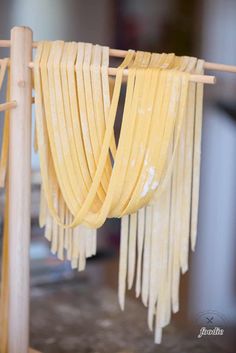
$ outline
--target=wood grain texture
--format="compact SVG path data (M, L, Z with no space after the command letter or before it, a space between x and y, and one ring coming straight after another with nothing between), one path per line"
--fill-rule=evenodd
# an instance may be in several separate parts
M10 101L17 101L17 107L11 111L10 120L9 166L9 275L9 322L8 353L24 353L28 352L29 342L29 251L30 229L30 194L31 182L30 178L31 174L31 100L32 90L31 71L28 67L28 63L32 57L32 33L30 29L25 27L14 27L11 31L11 48L10 55L11 65L10 88Z

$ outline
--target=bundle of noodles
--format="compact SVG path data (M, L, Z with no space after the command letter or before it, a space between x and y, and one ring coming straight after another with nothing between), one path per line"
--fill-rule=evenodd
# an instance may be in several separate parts
M179 290L180 268L184 274L188 268L188 257L189 241L190 237L193 251L195 247L197 228L198 195L199 187L202 112L203 84L189 83L187 98L178 105L178 114L182 121L180 125L175 125L172 131L172 142L169 146L167 167L162 185L156 192L149 204L135 213L122 219L119 279L119 296L121 308L124 308L124 300L126 281L129 289L133 286L136 259L136 296L141 295L144 305L148 307L148 324L151 331L155 320L155 343L161 343L162 328L170 322L171 309L175 314L179 309ZM203 73L203 61L185 57L180 59L176 57L171 69L198 74ZM169 101L173 98L166 96Z
M189 236L194 249L196 236L200 157L201 119L203 85L190 82L190 73L203 73L203 61L188 57L177 57L173 54L162 54L128 51L124 60L118 68L112 95L109 86L108 68L109 64L109 48L90 44L56 42L39 42L34 63L37 147L39 154L42 179L40 225L45 227L45 235L51 242L52 251L63 260L65 250L73 267L84 268L86 258L96 253L96 229L102 226L107 218L116 217L121 218L121 233L119 279L119 299L122 310L124 308L126 283L129 290L135 281L136 296L141 295L143 303L148 306L148 326L152 330L155 319L155 341L160 343L162 327L169 323L171 312L178 311L178 293L180 273L187 270L188 260ZM114 127L120 95L123 72L128 67L128 74L121 128L117 146L114 137Z

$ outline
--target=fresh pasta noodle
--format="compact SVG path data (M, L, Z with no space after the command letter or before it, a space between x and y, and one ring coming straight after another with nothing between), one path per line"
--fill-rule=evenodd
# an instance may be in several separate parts
M195 248L197 232L197 224L198 208L199 194L200 172L200 168L201 146L201 140L202 120L203 98L203 84L196 84L196 101L195 108L194 131L193 163L192 180L191 215L191 246L193 251ZM204 60L198 60L196 73L200 74L204 74Z
M189 241L193 250L196 242L202 115L203 84L190 82L190 74L202 74L204 61L185 56L179 58L173 54L161 54L130 50L118 68L116 79L109 78L109 48L88 43L56 42L39 42L34 61L34 80L36 115L34 144L39 156L42 183L41 187L39 221L40 227L45 227L45 236L51 243L51 251L62 260L69 260L73 269L85 270L86 260L97 253L97 230L109 217L121 218L121 229L118 296L120 307L124 311L126 290L135 287L136 297L140 297L147 310L148 328L154 332L156 344L161 342L162 330L170 321L171 313L179 311L179 293L180 273L188 269ZM128 69L120 132L116 143L114 130L122 83L124 69ZM0 182L3 187L7 168L9 121L6 115L0 169ZM6 246L4 246L4 260L1 305L6 302L7 284L7 263ZM0 74L0 87L6 71L7 62L2 62Z
M135 271L135 267L136 249L136 242L137 222L137 213L133 213L130 217L130 225L128 237L129 246L128 247L129 250L128 255L128 289L131 289L133 284Z
M141 277L142 259L143 247L144 241L145 221L145 208L142 208L137 212L138 216L138 220L137 239L137 263L136 268L137 266L136 273L136 286L135 284L136 297L139 297L141 290Z

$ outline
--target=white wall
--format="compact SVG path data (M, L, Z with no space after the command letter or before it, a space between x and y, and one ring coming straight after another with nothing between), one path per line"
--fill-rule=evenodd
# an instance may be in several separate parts
M199 220L197 248L192 260L190 304L191 312L195 315L202 311L209 310L215 310L225 315L228 321L236 321L235 273L236 263L236 162L235 156L236 148L236 123L216 108L215 102L220 99L235 102L236 92L236 76L225 73L215 73L218 78L217 85L206 88L206 94L210 99L211 105L204 108L204 118L202 152L202 165ZM236 0L206 0L203 7L202 28L202 57L210 61L232 64L236 64L236 43L235 39L236 25L235 17L236 9Z

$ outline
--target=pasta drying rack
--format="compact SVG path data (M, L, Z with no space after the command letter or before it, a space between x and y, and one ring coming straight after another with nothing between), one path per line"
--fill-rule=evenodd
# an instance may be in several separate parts
M10 101L0 104L0 111L11 110L10 115L10 130L8 176L9 188L9 203L8 207L9 221L9 241L8 245L9 253L8 272L9 294L8 353L26 353L29 349L29 292L30 264L29 257L30 235L30 218L31 214L30 209L31 187L31 127L32 105L33 101L32 94L32 49L37 47L37 42L33 42L32 30L27 27L14 27L11 31L11 36L10 40L0 40L0 47L10 47L10 56L9 60L10 68ZM236 66L232 66L207 62L204 63L205 69L224 71L236 73ZM191 75L191 81L214 84L216 80L214 76L200 75ZM110 49L110 56L113 56L122 58L126 55L126 51L114 49ZM115 76L117 68L109 68L109 74ZM127 75L128 70L124 70L124 75ZM30 349L32 353L37 351Z

